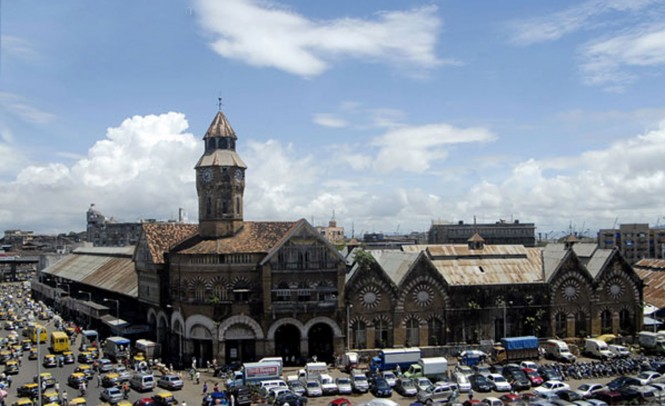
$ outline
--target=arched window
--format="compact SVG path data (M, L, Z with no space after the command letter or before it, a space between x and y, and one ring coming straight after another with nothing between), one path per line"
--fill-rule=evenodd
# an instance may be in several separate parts
M620 322L620 329L622 334L627 334L632 332L634 328L633 325L633 321L631 316L631 312L627 309L622 309L619 314Z
M567 318L566 314L562 312L558 312L555 316L555 334L556 336L561 338L566 337L568 336L567 331Z
M356 321L352 326L352 343L349 345L353 348L359 349L363 349L367 348L367 335L366 330L367 332L366 324L361 321Z
M406 346L420 346L420 330L419 321L414 318L407 320L406 327Z
M227 296L226 287L221 283L216 283L213 287L212 295L218 299L221 300L227 300Z
M575 335L578 337L583 337L587 336L590 332L588 328L587 321L587 317L585 311L578 311L575 316Z
M433 346L441 345L444 342L443 337L443 324L438 318L434 317L428 321L428 345Z
M383 319L377 319L374 324L375 326L375 348L382 348L389 347L391 341L389 335L389 329L388 322Z
M204 302L206 298L205 295L205 285L202 283L200 283L195 285L194 292L194 299L198 302Z
M612 333L612 315L611 311L606 309L601 312L601 333L603 334Z

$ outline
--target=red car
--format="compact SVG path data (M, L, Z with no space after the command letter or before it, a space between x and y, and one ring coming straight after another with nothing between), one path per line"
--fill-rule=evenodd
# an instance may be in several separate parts
M352 403L346 398L337 398L328 403L328 406L352 406Z
M155 401L151 398L143 398L138 400L133 403L133 406L156 406L156 405Z
M529 368L524 368L523 371L524 372L531 383L531 386L540 386L544 381L542 377L536 370Z

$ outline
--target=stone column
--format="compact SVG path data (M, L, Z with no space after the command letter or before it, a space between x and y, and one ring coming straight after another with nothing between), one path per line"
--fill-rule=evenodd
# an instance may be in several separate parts
M568 314L566 318L566 333L567 337L574 337L575 335L575 315L573 314ZM552 331L556 332L555 330Z
M367 331L366 329L367 335L367 347L370 348L375 348L376 331L374 326L373 325L371 326L367 326Z

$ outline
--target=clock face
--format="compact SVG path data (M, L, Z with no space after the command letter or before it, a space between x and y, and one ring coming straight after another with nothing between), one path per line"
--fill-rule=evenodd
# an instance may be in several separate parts
M205 168L201 174L201 178L203 182L207 183L211 181L213 177L213 174L212 169L208 168Z
M240 169L236 169L235 174L235 178L240 181L242 181L244 178L244 170Z

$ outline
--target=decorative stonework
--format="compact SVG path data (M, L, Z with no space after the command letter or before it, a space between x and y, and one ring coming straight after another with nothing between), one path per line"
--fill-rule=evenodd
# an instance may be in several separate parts
M434 295L434 293L431 287L427 285L421 285L413 290L413 298L415 302L418 306L423 307L429 306L432 302Z
M564 298L569 301L573 301L578 298L581 290L581 287L578 281L571 279L562 284L561 291Z
M363 288L360 292L360 301L365 308L372 309L380 303L381 299L381 295L379 290L375 285L371 285Z

